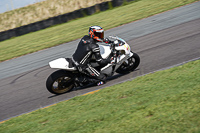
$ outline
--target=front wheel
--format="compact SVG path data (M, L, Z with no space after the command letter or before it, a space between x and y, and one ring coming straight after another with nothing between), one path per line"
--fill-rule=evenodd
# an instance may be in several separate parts
M54 94L62 94L68 92L72 89L74 88L74 79L72 75L73 74L71 74L68 72L63 70L60 70L56 71L50 75L47 79L46 83L46 87L48 91Z
M133 71L139 66L140 62L140 58L138 54L134 53L133 54L128 60L123 63L122 64L117 70L116 72L121 74L125 74Z

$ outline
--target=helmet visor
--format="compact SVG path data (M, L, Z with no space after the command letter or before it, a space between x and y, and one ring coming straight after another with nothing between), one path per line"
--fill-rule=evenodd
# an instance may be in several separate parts
M104 39L104 32L94 32L95 36L100 37L98 38Z

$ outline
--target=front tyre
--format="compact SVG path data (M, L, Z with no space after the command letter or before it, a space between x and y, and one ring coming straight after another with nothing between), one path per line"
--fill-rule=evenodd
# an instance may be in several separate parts
M128 60L123 63L122 64L117 70L116 72L121 74L125 74L133 71L139 66L140 62L140 58L138 54L134 53L133 54Z
M73 75L66 71L62 70L57 70L59 71L56 71L50 75L47 79L46 83L46 87L48 91L54 94L62 94L68 92L72 89L74 88L74 80Z

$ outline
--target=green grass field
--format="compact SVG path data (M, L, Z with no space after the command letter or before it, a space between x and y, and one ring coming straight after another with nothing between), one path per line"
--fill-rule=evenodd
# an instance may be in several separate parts
M11 39L1 42L0 43L0 61L4 61L13 58L37 51L54 46L67 42L80 38L88 32L88 28L93 25L98 25L102 26L105 30L121 25L127 23L157 14L186 4L194 2L199 0L141 0L127 5L103 12L90 16L71 21L67 23L59 25L42 30Z
M0 125L0 131L3 133L34 133L32 132L45 133L49 132L56 133L135 133L143 132L156 133L200 133L200 59L177 67L162 71L157 72L136 78L134 80L123 83L102 89L94 94L90 94L73 98L68 101L64 101L50 107L44 109L40 109L31 113L22 115L11 119L1 124Z
M110 0L47 0L38 2L39 0L38 1L37 0L38 3L33 4L17 9L13 10L0 14L0 31L4 31L18 27L32 23L50 18L56 16L77 10L81 8L84 8L92 6L98 3L101 3Z

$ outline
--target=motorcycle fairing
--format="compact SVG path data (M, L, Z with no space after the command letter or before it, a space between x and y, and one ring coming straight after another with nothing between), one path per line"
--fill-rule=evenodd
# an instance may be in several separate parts
M52 68L56 68L63 69L71 71L75 71L77 69L74 67L69 67L69 62L64 58L60 58L55 60L54 60L50 62L49 63L50 67Z
M106 67L101 68L101 72L107 75L111 76L113 73L113 71L116 71L121 64L125 61L127 60L127 56L123 55L120 56L115 59L117 60L116 64L114 64L110 63L105 66ZM113 65L116 65L114 70L111 69L113 69Z
M108 57L110 57L108 56L112 53L111 52L110 46L103 45L99 44L100 49L100 53L103 59L106 59Z
M130 47L126 42L124 45L120 46L116 46L115 48L117 51L124 50L126 55L128 55L130 52Z

